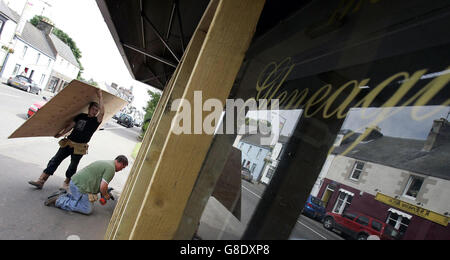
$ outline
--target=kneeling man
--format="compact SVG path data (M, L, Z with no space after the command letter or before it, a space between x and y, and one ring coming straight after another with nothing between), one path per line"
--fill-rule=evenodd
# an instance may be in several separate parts
M49 198L45 203L45 205L49 206L54 204L57 207L69 211L77 212L88 215L92 213L93 208L93 204L97 199L97 194L100 193L107 200L111 199L108 190L108 186L115 174L125 168L128 164L128 160L125 156L121 155L114 160L97 161L87 166L73 176L70 182L70 193L60 195Z

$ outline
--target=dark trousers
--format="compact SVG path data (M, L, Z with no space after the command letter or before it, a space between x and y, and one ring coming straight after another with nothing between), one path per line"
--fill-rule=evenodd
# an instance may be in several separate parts
M56 154L49 162L46 169L45 168L44 173L51 175L53 175L56 170L63 160L67 158L69 156L71 156L71 161L69 166L66 172L66 178L71 179L72 176L76 173L78 165L83 155L77 155L73 154L74 150L74 149L68 146L67 146L63 148L60 148Z

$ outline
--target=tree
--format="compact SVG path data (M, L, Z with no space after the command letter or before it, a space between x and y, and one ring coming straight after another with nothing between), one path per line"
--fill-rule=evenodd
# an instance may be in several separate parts
M82 54L80 50L78 48L74 40L67 34L63 31L59 29L55 26L52 32L55 36L56 36L62 41L70 47L77 61L80 68L80 70L77 77L78 80L82 80L81 74L83 73L84 69L80 61ZM37 26L40 21L43 20L50 21L48 22L52 23L50 19L46 17L38 15L35 15L30 21L31 25Z
M143 107L146 112L145 117L144 115L144 120L142 128L142 132L145 133L151 120L156 109L158 103L160 99L161 95L160 93L150 91L149 89L148 92L149 96L150 94L150 99L147 104L147 107Z

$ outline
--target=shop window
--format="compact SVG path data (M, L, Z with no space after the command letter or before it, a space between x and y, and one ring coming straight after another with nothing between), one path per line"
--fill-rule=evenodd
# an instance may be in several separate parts
M364 163L359 161L356 161L354 165L351 173L350 178L352 180L358 181L362 172L364 167Z
M403 236L406 232L410 223L410 220L411 216L407 216L406 214L399 214L395 212L390 211L386 221L386 223L392 226L397 230L398 230L401 236Z
M423 184L424 180L423 178L415 176L411 176L409 179L403 195L404 196L411 199L416 199L419 192Z

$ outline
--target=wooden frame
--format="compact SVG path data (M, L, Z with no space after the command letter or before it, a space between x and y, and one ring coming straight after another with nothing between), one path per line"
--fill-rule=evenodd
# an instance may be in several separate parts
M156 113L157 117L156 127L146 134L143 146L138 156L140 162L132 171L119 204L115 211L106 235L105 239L173 239L182 217L199 172L214 136L205 134L195 135L175 135L170 129L172 120L180 108L175 112L169 112L172 101L177 98L193 101L195 91L201 91L205 99L216 98L224 102L228 95L255 30L258 19L264 4L264 0L241 1L237 0L212 1L200 23L178 68L172 79L173 83L166 91L167 100L160 102ZM182 239L190 239L193 234L186 234ZM195 150L195 158L190 157Z

